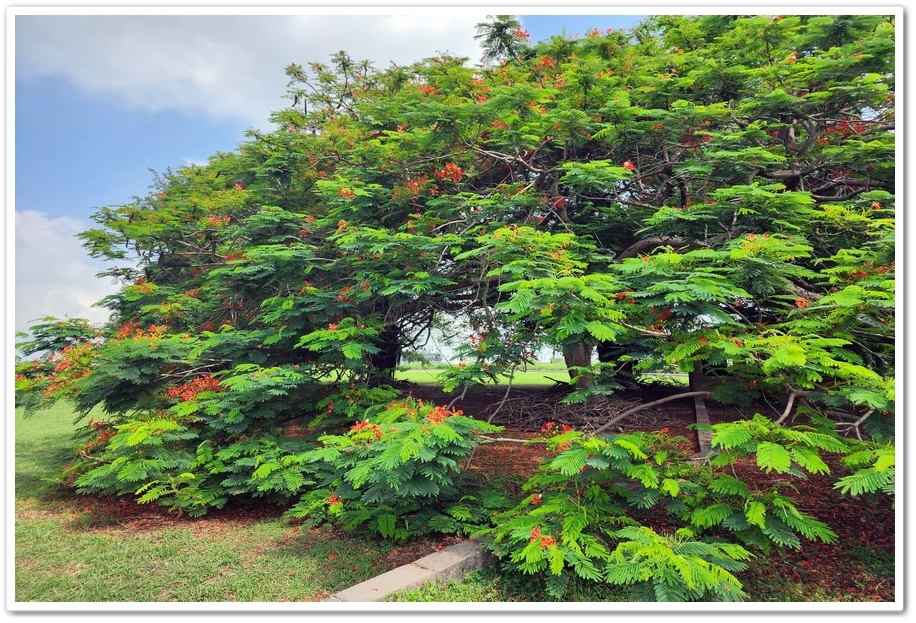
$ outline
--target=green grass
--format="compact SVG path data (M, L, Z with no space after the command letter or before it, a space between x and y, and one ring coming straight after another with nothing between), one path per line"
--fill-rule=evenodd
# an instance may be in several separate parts
M543 580L538 577L515 573L501 573L495 564L471 572L459 580L452 580L445 582L431 582L415 589L397 592L385 600L392 602L444 602L448 603L469 602L538 602L557 601L546 593ZM574 579L571 583L569 594L563 601L580 602L628 602L630 591L625 587L620 587Z
M178 519L164 515L160 526L148 520L140 530L70 494L50 487L47 479L70 460L73 446L74 416L65 403L25 418L21 412L15 415L15 568L14 589L16 602L255 602L312 601L372 577L385 570L381 559L393 545L366 539L350 539L328 530L305 530L281 518L228 520L221 521Z
M561 381L568 381L569 377L565 370L532 371L516 371L512 383L518 385L540 385L549 386L556 382L547 377ZM394 375L397 380L406 381L423 384L439 384L437 377L443 370L434 368L410 368L400 370ZM502 383L508 383L508 377L503 376L501 380Z
M514 375L512 381L514 385L541 385L548 386L553 385L556 381L569 382L569 376L566 370L554 364L541 364L524 371L517 371ZM438 376L444 368L438 367L420 368L406 367L397 371L394 377L398 380L424 384L438 384ZM686 388L688 384L688 378L686 374L672 374L651 373L640 376L642 382L663 384ZM508 383L508 376L502 376L500 382L504 384Z

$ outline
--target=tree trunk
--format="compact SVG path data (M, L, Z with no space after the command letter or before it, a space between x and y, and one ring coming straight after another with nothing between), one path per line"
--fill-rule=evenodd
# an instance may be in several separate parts
M564 359L571 381L575 380L575 389L589 389L595 386L595 381L592 374L584 374L572 368L585 367L592 365L592 346L581 342L568 343L563 345L563 353Z
M621 356L629 354L629 350L626 347L616 343L608 342L599 342L596 346L598 360L603 363L616 363ZM637 375L635 370L636 360L631 359L619 363L617 368L612 377L614 381L626 387L636 388L638 384L636 380ZM612 375L608 372L601 372L604 379Z
M375 376L389 379L393 378L397 366L400 362L402 352L402 348L400 342L400 329L395 325L389 325L380 333L374 344L379 348L379 352L369 355L368 359L370 367L373 369Z

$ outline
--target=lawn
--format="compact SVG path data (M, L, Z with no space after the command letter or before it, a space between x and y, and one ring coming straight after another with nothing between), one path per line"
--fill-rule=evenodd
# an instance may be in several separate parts
M541 364L523 371L516 371L512 377L512 384L517 385L538 385L551 386L558 382L569 382L569 376L567 371L558 366ZM395 376L397 380L423 384L430 384L435 385L440 383L438 376L443 370L435 367L422 368L418 367L405 367L398 370ZM641 378L645 380L665 381L676 385L687 386L687 374L644 374ZM508 376L500 377L501 383L508 383Z
M327 530L301 528L280 517L282 509L245 509L231 513L214 513L202 519L178 518L157 507L136 506L132 501L71 496L52 489L45 479L67 463L73 446L74 417L68 405L59 404L52 409L26 417L17 411L15 422L15 565L14 588L16 602L269 602L317 600L389 569L393 545Z
M512 379L513 384L520 385L540 385L549 386L558 381L567 382L569 378L566 370L531 370L516 372ZM443 370L435 368L409 368L399 370L395 376L396 380L425 384L439 384L437 377ZM503 382L508 382L508 377L502 377Z

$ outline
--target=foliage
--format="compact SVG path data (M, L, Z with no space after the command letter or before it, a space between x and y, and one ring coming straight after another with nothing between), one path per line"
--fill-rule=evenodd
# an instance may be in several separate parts
M399 541L431 532L460 533L469 525L478 525L487 518L482 512L507 504L502 497L488 491L475 496L466 494L461 486L463 466L476 446L480 435L501 429L440 406L431 406L409 398L388 405L368 419L357 422L344 435L325 435L319 438L321 446L290 458L313 467L318 484L287 512L288 516L307 519L311 522L331 521L349 529L360 527L366 532Z
M637 435L602 438L575 433L531 487L541 487L496 526L493 538L527 570L549 570L555 595L569 576L649 586L656 599L738 598L737 576L748 551L834 538L829 529L798 510L784 486L750 492L729 469L748 460L782 480L825 470L821 452L850 453L840 490L855 495L894 491L895 349L895 17L878 15L734 16L654 16L630 31L598 31L531 44L511 16L497 16L477 29L488 62L479 68L449 54L379 70L340 51L324 64L288 65L290 105L273 114L274 131L248 133L238 150L157 175L147 196L94 213L96 226L80 235L91 256L116 263L103 275L121 280L122 289L100 303L113 314L105 326L45 318L21 344L16 371L16 404L33 410L67 397L84 416L100 407L104 418L84 423L75 461L63 479L81 492L127 495L199 516L234 499L296 505L294 513L400 539L431 530L464 530L487 523L501 503L463 481L461 464L488 426L445 408L412 404L392 377L405 351L419 349L438 326L460 336L462 361L441 375L447 390L461 392L523 371L543 345L561 350L574 390L567 402L597 401L646 374L677 370L708 386L715 400L747 404L756 398L786 405L778 422L759 417L716 429L716 457L699 465L656 439ZM648 532L633 517L637 510L659 508L679 522L681 533ZM838 422L866 439L849 443L830 432ZM799 416L813 428L786 425Z
M792 499L793 481L803 480L807 474L830 473L820 453L829 452L855 457L858 443L840 437L828 427L781 426L757 414L752 420L712 425L714 455L700 462L691 454L688 440L660 433L633 433L602 437L569 430L549 438L549 446L556 452L523 487L531 493L514 508L498 516L492 525L474 534L515 570L528 574L547 574L547 589L553 598L562 598L572 577L634 588L642 601L743 600L742 584L735 574L744 570L753 550L765 555L773 548L800 548L803 539L834 543L837 535L825 524L800 510ZM733 470L737 464L783 475L768 488L752 487Z

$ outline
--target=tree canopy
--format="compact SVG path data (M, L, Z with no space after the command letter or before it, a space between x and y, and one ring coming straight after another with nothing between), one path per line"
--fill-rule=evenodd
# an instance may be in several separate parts
M293 421L314 426L368 421L402 398L392 375L404 353L420 349L436 326L464 327L458 361L441 378L455 392L521 369L546 345L563 351L574 387L568 402L598 400L633 382L638 372L681 370L729 380L709 387L715 400L741 402L764 398L810 409L878 439L893 438L895 349L895 18L877 15L783 16L653 16L630 31L601 31L531 43L511 16L498 16L478 29L486 65L443 54L383 70L340 51L326 63L288 66L290 105L274 113L275 131L250 132L238 150L157 175L150 193L128 204L101 208L82 238L90 255L117 263L105 274L122 280L121 291L100 302L114 314L106 327L46 319L20 348L43 356L17 367L17 402L31 408L65 395L84 413L101 405L105 422L92 422L72 480L83 491L139 495L202 512L233 497L297 498L306 487L297 443L281 433Z

